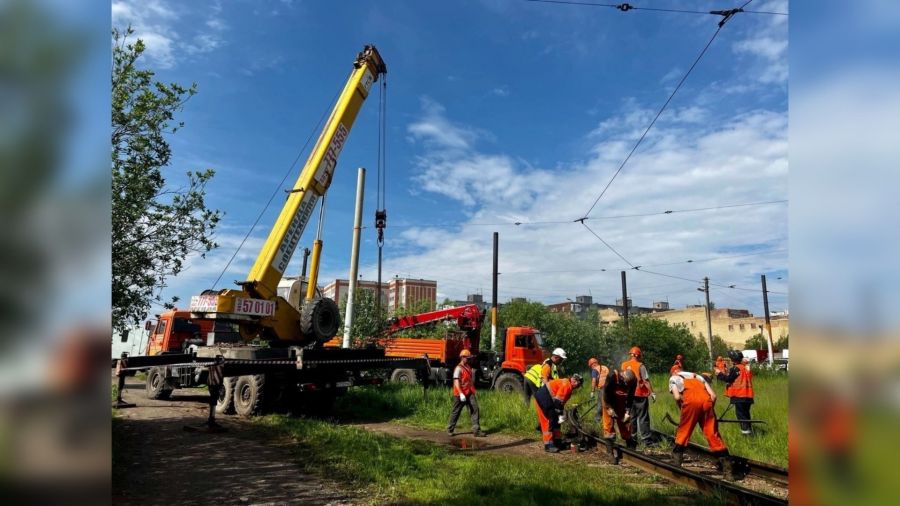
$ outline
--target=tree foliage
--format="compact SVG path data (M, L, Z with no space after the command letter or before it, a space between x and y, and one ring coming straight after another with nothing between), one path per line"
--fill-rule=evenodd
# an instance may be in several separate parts
M629 329L626 331L621 320L610 327L609 331L622 336L616 342L625 344L611 353L617 364L622 360L626 359L631 346L641 347L644 363L651 372L668 372L674 362L676 355L680 354L684 356L683 364L685 369L699 372L711 370L708 347L705 340L693 336L685 325L673 325L664 320L647 316L634 316L629 318Z
M768 347L767 338L762 335L764 334L759 333L746 340L744 344L744 349L755 350L767 349Z
M385 319L383 306L379 312L374 291L367 289L358 289L354 291L354 304L353 319L350 332L351 343L355 345L360 343L366 339L377 335L384 326ZM340 302L340 312L342 319L346 314L347 297L345 295ZM344 323L343 320L339 332L339 336L343 336L344 330Z
M184 125L174 117L188 99L196 93L196 83L187 88L175 83L166 84L154 80L154 72L137 64L146 46L139 38L133 44L127 40L133 32L129 27L124 33L113 29L111 166L112 175L112 321L115 328L122 329L145 318L150 305L157 302L171 307L178 298L163 303L160 293L167 277L176 275L183 269L185 258L194 253L204 255L216 246L212 234L221 217L221 212L206 208L205 187L214 174L214 170L188 171L186 182L179 186L169 185L164 170L170 163L171 150L166 138Z

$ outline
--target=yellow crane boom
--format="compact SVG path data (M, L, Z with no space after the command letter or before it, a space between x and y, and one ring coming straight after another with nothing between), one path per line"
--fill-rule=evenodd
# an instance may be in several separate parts
M191 312L201 317L234 320L241 322L242 334L246 340L258 337L301 343L314 341L323 342L333 336L339 321L339 315L335 301L314 298L321 240L314 243L308 293L300 308L293 307L284 298L277 296L277 288L316 206L331 184L337 162L356 117L372 86L387 69L375 46L365 46L354 62L354 67L332 111L283 208L245 281L240 283L241 290L228 289L191 298Z

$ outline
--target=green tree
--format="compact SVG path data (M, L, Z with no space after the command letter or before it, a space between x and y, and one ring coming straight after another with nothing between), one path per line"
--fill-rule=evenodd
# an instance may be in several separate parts
M173 83L167 84L154 80L154 71L137 66L145 47L139 38L133 44L127 40L134 31L129 27L124 33L113 29L111 159L112 181L112 321L115 328L122 329L145 318L152 303L172 306L178 299L163 302L160 293L168 277L176 275L183 269L185 259L194 252L202 256L216 246L212 234L222 214L205 206L205 186L215 173L212 169L187 173L187 182L177 185L168 184L164 169L169 166L171 151L166 138L184 125L175 121L175 114L196 91L196 84L186 87Z
M753 336L745 341L744 345L744 349L757 350L764 349L768 348L767 338L761 333Z
M544 339L544 346L548 351L561 346L567 353L566 370L572 372L587 370L587 359L597 354L602 343L603 333L599 326L596 313L583 320L568 314L551 312L546 306L538 302L516 301L504 305L500 308L499 323L500 327L525 326L534 327L541 331ZM486 331L487 340L490 335L489 327Z
M774 346L776 349L780 350L784 350L789 348L789 335L782 335L776 342Z
M352 344L358 344L362 342L367 338L375 336L384 328L385 319L384 314L384 307L381 308L381 314L379 314L374 291L366 289L357 289L354 293L354 311L350 334ZM340 305L340 313L342 318L346 313L347 295L342 298ZM344 330L343 321L339 331L339 336L343 336Z
M598 357L601 361L605 359L617 366L627 358L630 347L637 346L641 348L644 363L651 372L668 372L677 354L684 355L684 366L689 370L703 371L712 370L705 338L695 338L688 328L682 324L672 325L664 320L647 316L634 316L629 319L629 329L625 330L621 320L610 326L608 330L612 335L608 339L605 357Z

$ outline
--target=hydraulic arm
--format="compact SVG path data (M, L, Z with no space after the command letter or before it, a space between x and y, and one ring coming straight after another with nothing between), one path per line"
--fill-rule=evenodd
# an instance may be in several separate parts
M325 341L333 336L339 323L339 316L336 304L329 299L314 298L322 242L317 238L314 244L307 296L299 309L277 295L277 286L287 267L316 206L324 197L332 181L337 162L356 117L372 86L387 71L384 62L374 46L366 46L353 63L354 67L314 147L290 193L284 206L245 281L238 283L241 289L229 289L193 297L191 303L191 312L207 317L240 321L244 339L260 337L302 344Z

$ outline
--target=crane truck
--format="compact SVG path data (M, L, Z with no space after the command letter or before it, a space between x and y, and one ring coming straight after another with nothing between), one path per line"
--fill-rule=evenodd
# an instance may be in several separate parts
M224 387L221 391L217 411L249 415L257 413L271 400L327 403L352 385L377 382L378 378L369 371L410 367L423 374L427 366L421 357L387 357L383 348L349 349L325 349L321 345L337 333L340 322L338 307L333 300L320 296L316 285L322 248L321 239L325 197L350 130L373 84L386 73L386 65L375 46L365 46L355 60L349 77L324 127L246 279L237 283L237 288L209 290L191 298L189 313L192 322L215 322L215 326L230 325L234 332L210 332L205 337L198 332L192 345L181 353L169 353L127 358L127 370L147 370L147 393L152 398L167 397L175 388L198 386L206 382L210 364L224 362ZM284 282L282 277L317 205L320 205L317 235L313 243L309 278Z
M428 370L427 379L442 384L449 384L452 380L452 372L459 360L459 353L464 349L469 349L475 356L472 364L476 382L482 386L508 392L524 393L524 374L532 365L540 363L550 355L543 348L541 333L536 329L529 327L509 327L502 333L505 337L502 351L479 350L484 315L476 304L462 305L423 313L391 319L389 326L375 342L384 347L386 356L402 358L428 357ZM439 322L453 322L463 334L461 338L451 337L440 339L394 337L399 332ZM390 371L390 381L402 383L417 383L421 376L413 369L400 367ZM340 346L340 339L328 341L327 346Z

